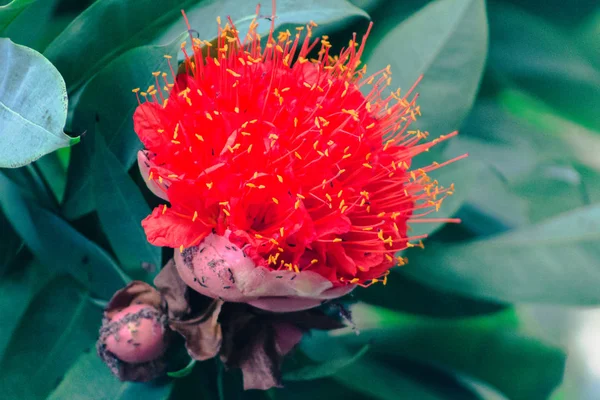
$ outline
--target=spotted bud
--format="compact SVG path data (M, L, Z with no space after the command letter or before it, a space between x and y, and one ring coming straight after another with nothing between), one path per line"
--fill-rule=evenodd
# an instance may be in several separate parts
M130 363L141 363L151 361L158 358L164 353L166 348L164 339L165 333L165 328L163 324L160 320L161 317L158 311L149 306L140 304L130 306L117 313L109 323L108 326L109 333L105 340L107 350L111 352L118 358L123 361Z
M168 327L163 299L158 291L144 282L135 281L116 293L106 307L97 347L98 354L116 376L122 380L133 381L148 381L156 378L164 374L166 370L166 351L172 334Z

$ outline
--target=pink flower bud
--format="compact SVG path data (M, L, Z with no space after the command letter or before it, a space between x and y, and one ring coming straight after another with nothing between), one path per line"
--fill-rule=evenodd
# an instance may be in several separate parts
M164 339L165 331L164 325L160 321L160 316L158 312L150 306L141 304L137 304L127 307L113 316L110 322L114 324L114 328L105 340L107 350L111 352L120 360L130 363L142 363L154 360L160 357L164 352L166 348Z
M244 302L267 311L286 312L304 310L317 306L325 300L334 299L344 295L354 289L355 285L334 286L331 281L319 274L312 271L295 272L290 270L274 270L259 266L238 247L225 236L210 234L197 246L175 252L174 259L181 279L194 290L209 297L218 298L231 302Z
M169 345L172 333L168 328L166 310L166 306L159 292L147 283L139 281L133 281L124 288L116 292L105 308L103 321L96 347L98 354L115 376L124 381L146 382L164 375L167 367L167 354L166 350Z

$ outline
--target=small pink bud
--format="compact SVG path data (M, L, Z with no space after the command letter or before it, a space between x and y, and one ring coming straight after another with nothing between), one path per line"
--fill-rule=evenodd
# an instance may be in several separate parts
M160 321L160 315L157 310L150 306L142 304L136 304L127 307L113 316L110 322L115 327L113 332L105 338L106 349L112 353L120 360L130 363L142 363L154 360L158 358L164 353L166 348L164 339L165 331L164 326Z

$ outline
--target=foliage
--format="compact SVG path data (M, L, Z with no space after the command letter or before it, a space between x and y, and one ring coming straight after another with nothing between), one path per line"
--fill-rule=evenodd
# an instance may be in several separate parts
M139 222L156 203L134 165L140 144L133 130L132 113L138 103L131 89L154 83L150 72L167 69L163 55L176 55L186 31L179 9L187 9L191 25L203 39L214 39L216 16L230 16L243 31L256 11L254 2L197 0L106 0L93 2L12 0L0 4L0 272L0 391L6 399L125 399L246 398L279 399L343 397L361 399L484 399L481 386L513 400L549 399L562 381L565 359L563 351L526 332L514 308L525 303L600 305L600 252L600 126L596 111L600 104L600 64L597 52L600 6L593 4L583 13L569 12L561 22L548 10L565 8L557 1L526 0L411 0L392 2L381 0L279 0L276 24L282 28L314 21L337 49L346 45L350 32L365 33L370 18L374 24L364 61L372 72L391 66L395 83L406 91L420 75L424 77L417 90L423 115L417 126L436 137L459 128L460 136L432 150L415 163L441 162L468 152L469 158L435 172L434 177L445 185L455 182L456 194L444 201L438 217L460 217L462 225L437 223L414 225L413 235L429 235L424 250L416 248L406 252L410 264L392 271L387 285L358 289L352 294L355 329L308 335L285 366L286 389L242 393L238 376L212 361L193 363L155 384L122 383L112 376L92 351L104 301L131 279L151 280L169 252L149 245ZM261 15L270 15L270 5L263 4Z

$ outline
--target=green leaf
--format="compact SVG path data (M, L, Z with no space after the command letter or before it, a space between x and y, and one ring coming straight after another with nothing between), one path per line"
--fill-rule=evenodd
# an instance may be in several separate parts
M150 244L141 225L142 219L149 215L151 211L138 188L115 156L106 146L98 130L95 134L95 149L93 165L93 194L96 201L98 215L103 229L121 265L126 272L135 279L142 279L151 282L156 274L160 271L161 263L161 248Z
M490 49L489 66L506 75L524 89L538 96L545 102L560 111L562 115L574 119L584 125L600 131L600 125L596 110L600 102L600 69L596 68L577 47L577 43L554 25L519 8L495 1L490 6Z
M384 400L400 397L408 399L431 400L483 400L464 386L455 378L434 368L407 363L395 358L392 363L387 363L371 358L352 365L336 374L337 381L359 392Z
M518 117L544 131L548 137L561 145L563 153L572 159L576 159L580 162L600 172L600 161L597 156L600 151L600 132L590 130L581 125L562 117L553 109L549 107L543 102L520 91L508 89L499 93L499 101L510 113Z
M82 351L93 346L101 318L101 310L92 307L85 295L73 279L63 276L52 281L38 294L27 310L18 329L14 332L12 341L0 365L3 372L0 381L0 389L6 398L33 399L45 398L73 362Z
M287 381L300 381L313 380L332 376L342 369L358 361L369 349L369 345L364 345L355 355L348 357L344 357L328 361L319 365L314 365L308 366L288 372L283 375L283 379Z
M138 150L143 147L133 129L133 113L138 105L136 97L130 90L137 87L145 88L154 83L152 72L169 70L164 55L170 55L175 59L180 48L181 36L170 44L162 46L143 46L128 51L106 66L85 88L74 112L73 129L80 131L88 131L92 137L96 128L102 133L108 146L126 170L135 162ZM91 176L92 144L85 139L83 144L73 148L66 193L62 210L68 219L74 219L94 210L95 200L92 194Z
M37 0L13 0L7 4L0 7L0 33L9 26L14 19L17 18L20 13L24 11L27 6L36 1Z
M485 4L484 0L438 0L431 3L401 23L382 38L366 61L371 72L375 72L390 65L395 86L400 86L405 91L410 88L421 74L423 78L416 91L420 94L418 101L423 115L415 124L417 128L431 132L436 136L458 129L463 119L470 109L474 100L483 70L487 51L488 37Z
M133 399L156 400L167 400L172 390L172 383L145 383L123 382L111 374L108 368L93 351L86 354L82 354L65 376L60 384L47 399L52 400L128 400Z
M314 380L309 383L303 381L291 382L286 382L284 390L273 390L266 393L273 393L271 399L276 400L304 400L312 398L316 398L317 393L322 398L338 398L346 400L371 400L375 398L367 393L363 393L350 389L331 378Z
M352 293L356 298L369 304L381 306L406 313L441 318L456 318L496 313L503 310L507 307L500 303L469 297L433 287L410 278L403 273L404 268L416 268L409 259L409 266L394 268L385 286L375 286L367 288L358 288ZM430 248L426 246L426 251Z
M74 18L75 14L71 12L65 12L64 8L59 7L60 0L37 0L28 5L10 24L4 31L2 36L10 38L14 42L26 46L42 53L45 48L67 25Z
M29 199L23 197L17 187L0 172L0 205L8 219L31 251L40 261L44 265L56 272L69 273L93 293L105 299L109 299L115 292L127 283L129 279L103 250L78 232L58 216L49 211L42 208Z
M0 303L3 307L3 311L0 315L0 325L2 328L0 331L0 360L2 360L15 331L18 326L30 303L36 294L47 282L50 277L49 272L40 267L36 262L30 264L21 266L13 272L2 277L0 284Z
M195 366L197 361L193 359L190 359L190 361L187 366L177 371L169 372L166 374L170 377L175 378L182 378L186 377L191 374Z
M0 210L0 238L3 238L0 242L0 278L2 278L4 274L17 256L21 249L22 245L22 241L11 226L3 212Z
M345 0L278 0L276 4L276 15L275 23L276 27L286 24L303 25L311 21L320 24L335 24L350 18L369 18L364 11ZM246 2L241 2L234 0L223 0L218 2L202 2L189 8L186 13L192 27L202 39L210 40L217 36L217 25L214 18L220 16L224 21L226 17L231 17L239 32L245 33L249 27L251 22L256 16L256 8L257 2L250 1ZM172 24L161 36L156 39L157 44L172 40L186 28L182 17ZM262 2L260 12L261 16L269 16L273 14L270 2ZM265 18L259 18L259 32L266 32L270 27L270 22ZM326 32L330 34L334 32Z
M505 90L496 99L480 99L464 125L460 135L449 142L446 153L449 158L468 152L470 157L461 163L476 162L483 166L477 180L469 194L466 207L462 208L459 216L463 219L463 225L475 232L486 234L494 233L493 225L500 225L500 230L522 226L548 218L577 207L600 201L600 195L595 184L599 179L598 160L594 155L600 151L599 142L589 130L558 117L550 110L519 91ZM551 195L556 201L546 201Z
M455 245L442 245L433 243L424 251L410 253L412 268L404 270L408 275L418 280L439 288L469 296L479 297L509 302L535 302L576 305L591 305L600 304L600 293L597 289L600 284L600 269L597 261L600 257L600 205L596 204L565 213L535 225L506 233L490 239Z
M70 137L63 132L67 111L67 100L64 82L60 74L49 61L36 51L13 43L8 39L0 39L0 101L0 122L3 131L0 137L0 167L9 168L23 166L56 149L70 145Z
M356 350L368 342L372 348L370 354L387 359L405 358L413 361L431 363L489 384L513 400L545 400L562 379L564 369L565 357L563 352L517 332L510 328L512 317L510 313L498 314L492 317L484 317L461 320L441 320L413 317L361 305L353 307L354 317L359 334L349 328L328 333L316 332L302 341L302 348L313 360L326 360L343 352ZM349 367L361 368L365 366L364 360ZM347 381L356 381L360 379L369 382L370 378L357 378L362 374L357 374L355 378ZM348 371L342 370L340 377Z
M43 157L36 161L36 165L42 177L47 184L54 197L60 203L62 200L66 186L67 172L60 160L56 152L55 153L51 153Z
M13 168L0 170L0 173L10 180L13 184L19 188L23 196L48 209L54 210L56 206L54 199L45 186L43 181L33 164L30 164L22 168Z
M72 93L116 58L128 50L144 44L157 35L164 26L181 15L179 11L194 3L198 0L165 0L158 2L151 0L132 0L128 1L114 0L103 0L94 3L82 13L55 39L50 44L44 53L48 59L52 61L61 72L67 84L68 92ZM82 34L82 27L85 27L85 34ZM186 30L184 25L179 32Z

